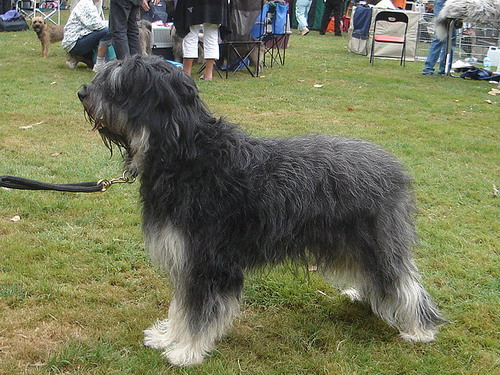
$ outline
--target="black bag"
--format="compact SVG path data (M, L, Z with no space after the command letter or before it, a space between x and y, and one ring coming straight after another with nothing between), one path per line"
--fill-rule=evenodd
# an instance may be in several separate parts
M0 18L0 32L7 31L18 31L27 30L30 28L29 27L24 18L24 17L21 16L18 18L7 21L4 21L4 20Z
M165 1L161 0L158 5L154 5L153 3L148 3L150 7L150 10L146 12L143 12L142 18L150 22L160 21L164 22L168 22L168 18L167 7Z

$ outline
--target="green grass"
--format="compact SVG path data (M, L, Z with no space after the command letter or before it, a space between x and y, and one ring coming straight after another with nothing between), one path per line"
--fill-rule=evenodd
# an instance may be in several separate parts
M199 367L187 369L172 368L161 357L159 352L142 347L142 330L166 315L172 292L167 278L150 265L144 250L140 227L140 208L136 185L116 186L104 194L78 194L0 190L0 374L384 374L499 374L499 239L499 197L492 196L493 186L499 186L499 98L487 94L492 84L444 77L433 78L420 76L423 62L410 62L402 69L396 61L378 60L370 67L367 57L351 54L346 49L347 38L321 37L313 31L307 37L291 36L285 66L266 70L259 79L241 73L228 80L197 81L204 100L215 114L240 124L254 136L287 136L305 133L323 133L365 139L381 145L401 158L414 178L419 211L418 228L422 243L415 253L425 284L449 321L434 343L413 345L399 340L396 332L377 319L365 306L351 303L313 273L295 272L283 267L247 276L241 314L228 337L220 341L212 356ZM75 93L80 86L91 81L94 74L85 68L67 69L61 45L52 45L49 59L40 59L40 44L32 31L0 34L0 174L12 174L50 182L89 181L121 175L120 154L110 157L97 134L91 132ZM9 220L17 214L22 219L16 223Z

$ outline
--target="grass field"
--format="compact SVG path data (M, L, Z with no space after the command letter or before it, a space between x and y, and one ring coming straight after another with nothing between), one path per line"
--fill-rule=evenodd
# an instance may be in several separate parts
M408 62L404 69L396 61L378 60L370 67L367 58L347 52L347 39L310 33L307 37L291 36L285 65L266 70L259 79L241 73L228 80L197 81L202 97L214 113L239 124L256 137L290 136L305 133L324 133L363 139L377 143L399 156L413 177L419 212L417 224L422 244L414 251L426 285L448 320L434 344L408 344L362 305L354 304L322 281L315 273L283 267L247 276L241 314L228 337L220 341L215 352L200 367L183 369L170 367L156 351L142 347L142 330L166 314L172 292L166 277L148 263L140 230L140 208L136 184L115 186L105 193L85 194L0 190L0 374L218 374L336 374L499 374L499 197L493 196L494 185L500 186L499 118L500 98L486 94L493 85L447 77L421 77L422 62ZM122 175L119 152L112 157L86 121L75 93L82 84L90 82L95 74L85 68L67 69L60 44L52 45L48 59L40 59L40 45L33 30L0 34L0 175L12 174L50 182L90 181Z

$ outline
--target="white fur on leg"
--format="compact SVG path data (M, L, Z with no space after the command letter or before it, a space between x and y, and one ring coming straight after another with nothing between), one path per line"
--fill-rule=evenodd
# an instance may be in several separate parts
M170 363L179 366L191 366L200 364L213 348L216 340L224 335L231 324L234 317L238 312L239 308L239 302L238 298L234 297L227 298L219 297L217 303L219 314L210 321L205 323L200 332L193 334L189 329L187 319L184 319L184 313L178 308L174 300L170 308L169 315L169 324L170 330L169 334L172 339L172 345L169 345L163 353Z
M174 297L169 308L169 318L165 320L156 322L153 326L144 331L144 345L156 349L165 349L180 341L182 337L188 335L186 329L182 312L178 307L177 299Z
M342 291L341 294L344 295L348 296L352 302L362 302L362 298L360 294L357 290L353 288L349 288Z
M163 321L159 321L152 325L151 327L144 331L144 345L151 348L156 349L166 349L174 343L173 337L171 333L171 325L169 319Z
M146 248L147 246L152 262L169 272L171 279L174 284L179 284L182 276L184 273L184 268L186 264L185 236L172 222L168 221L160 228L153 226L144 228L145 232Z
M416 327L410 332L402 332L400 333L400 337L405 340L411 342L430 342L434 341L436 332L435 330L423 330L417 327Z
M396 327L400 332L400 337L407 341L416 342L428 342L433 341L437 331L435 324L424 315L440 317L430 298L420 282L418 274L414 273L411 273L401 278L398 287L398 292L397 297L389 298L375 306L372 302L372 309L383 319L390 324Z
M170 348L168 348L163 352L163 356L165 356L171 364L184 367L197 365L202 363L205 356L210 352L213 347L213 341L211 345L205 345L208 343L200 343L196 342L194 343L188 342L190 343L181 343Z

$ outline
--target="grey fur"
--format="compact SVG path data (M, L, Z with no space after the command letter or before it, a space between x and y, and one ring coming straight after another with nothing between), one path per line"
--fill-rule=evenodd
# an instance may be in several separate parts
M401 337L410 341L432 341L442 317L422 285L412 254L412 247L416 242L413 201L409 177L400 164L392 155L367 142L321 135L290 138L254 138L235 125L214 117L200 99L194 82L181 71L157 57L134 56L123 61L110 62L96 76L92 84L82 86L79 95L90 120L99 131L108 146L117 145L123 149L128 171L141 176L141 194L144 207L143 228L151 258L170 273L175 290L168 318L145 331L145 345L164 350L163 354L172 364L184 366L198 364L213 349L215 341L226 333L237 312L243 284L244 271L290 261L299 264L314 263L331 282L343 288L352 299L366 302L379 317L400 331Z
M500 22L500 0L447 0L443 8L440 12L436 20L436 36L440 39L445 39L448 32L448 20L453 19L459 19L467 22L480 24L485 23Z

